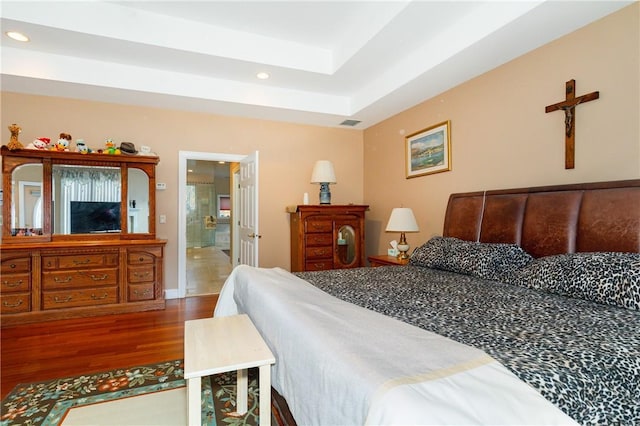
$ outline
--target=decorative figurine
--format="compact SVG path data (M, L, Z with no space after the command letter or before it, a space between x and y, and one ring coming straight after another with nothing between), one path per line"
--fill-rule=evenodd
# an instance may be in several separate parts
M23 145L19 142L18 137L19 133L21 132L21 128L16 124L15 123L7 127L11 133L10 141L7 145L8 150L13 150L22 149Z
M83 154L91 153L92 151L86 144L84 140L82 139L77 139L76 142L76 152L79 152Z
M26 147L26 149L47 150L49 149L50 140L51 139L43 137L39 137L41 138L37 138Z
M107 139L105 142L105 151L104 149L103 153L114 155L118 155L122 153L121 152L119 148L118 149L112 139Z
M72 139L71 135L66 133L60 133L59 138L57 142L53 147L53 150L58 151L69 151L69 147L68 149L69 144Z

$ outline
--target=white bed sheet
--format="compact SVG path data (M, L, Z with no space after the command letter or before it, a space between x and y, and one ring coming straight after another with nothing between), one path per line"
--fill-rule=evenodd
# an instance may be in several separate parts
M294 417L299 425L424 424L527 424L533 425L576 424L573 420L484 352L399 321L339 300L280 268L266 269L240 265L234 269L222 289L214 315L223 316L244 313L248 314L276 357L276 363L272 368L272 385L285 398Z

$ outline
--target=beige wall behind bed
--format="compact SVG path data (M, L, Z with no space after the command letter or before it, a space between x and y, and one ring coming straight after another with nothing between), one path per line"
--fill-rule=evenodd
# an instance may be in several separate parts
M422 103L364 131L365 202L372 206L367 222L367 250L369 254L385 252L389 241L400 236L384 232L391 208L401 206L413 208L419 223L420 233L406 235L413 248L442 231L445 209L449 194L479 190L640 178L640 4L636 3ZM446 120L451 120L452 171L405 179L404 136ZM576 79L576 96L596 91L600 91L600 99L577 106L575 169L564 169L564 116L562 112L545 113L545 106L564 100L565 81Z

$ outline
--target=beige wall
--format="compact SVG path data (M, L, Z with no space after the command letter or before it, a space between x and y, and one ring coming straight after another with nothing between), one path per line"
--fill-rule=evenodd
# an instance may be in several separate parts
M178 169L178 150L227 154L247 154L259 150L259 184L260 266L289 268L289 219L285 209L286 205L301 204L304 192L308 192L312 203L317 203L319 187L309 183L313 166L317 159L333 160L338 182L331 186L332 204L363 203L363 174L362 131L350 129L336 129L177 111L9 93L3 92L1 102L1 125L4 130L13 122L22 127L21 142L25 145L37 137L49 137L56 141L60 132L70 133L74 140L82 138L94 149L102 146L105 139L134 142L136 146L147 145L160 156L160 162L157 168L157 181L167 183L167 190L157 192L157 215L167 214L167 224L159 224L156 219L158 237L167 239L165 270L165 288L177 289ZM10 134L6 129L2 143L8 142Z
M639 6L638 2L616 13L365 130L334 129L213 115L8 93L2 93L1 109L2 130L15 121L23 128L20 140L26 143L41 135L54 139L62 131L84 139L95 149L107 138L150 146L159 154L158 181L167 183L167 190L157 192L157 214L167 214L167 224L158 224L158 237L167 239L166 288L177 289L177 249L178 150L243 155L260 150L260 265L289 267L288 219L284 206L301 203L303 192L309 192L313 203L317 198L318 187L308 182L315 159L333 160L339 182L331 187L334 204L363 202L372 206L367 215L367 253L385 252L388 241L399 236L383 232L392 207L403 205L414 208L422 232L407 235L412 247L441 232L445 206L450 193L486 189L636 178L640 177L640 56ZM453 171L405 180L403 136L445 120L451 120ZM564 82L575 78L578 96L599 89L600 99L577 107L576 138L576 169L564 170L564 115L560 112L545 114L544 107L564 99ZM3 141L8 141L9 133L7 129Z
M365 202L371 205L367 227L367 254L384 253L390 240L400 238L397 234L383 232L391 209L401 205L412 208L418 220L420 233L407 235L408 242L414 248L432 236L441 234L447 200L450 193L490 189L640 178L640 4L635 4L478 77L366 130L364 136ZM451 120L452 150L452 171L406 179L404 164L404 136L446 120ZM564 169L564 116L562 112L545 113L545 106L564 100L565 81L576 79L576 96L599 90L601 98L576 107L576 141L575 170Z

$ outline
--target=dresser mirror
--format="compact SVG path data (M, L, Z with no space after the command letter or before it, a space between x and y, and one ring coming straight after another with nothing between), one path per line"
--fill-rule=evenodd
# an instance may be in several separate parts
M27 236L36 235L42 235L43 231L43 215L42 194L43 168L42 164L25 164L15 168L12 175L11 198L12 200L10 218L12 236L23 235Z
M2 210L2 243L10 243L63 240L112 239L141 239L155 238L155 167L159 158L149 156L101 155L31 150L10 151L2 146L3 192L4 196Z
M62 165L55 164L52 168L52 215L53 233L62 235L75 234L110 233L121 233L121 172L119 167L113 167Z
M129 168L128 173L128 233L149 233L149 178L145 172L136 168Z
M351 265L356 259L356 250L355 229L349 225L342 225L338 231L337 248L337 252L339 263L343 265Z

